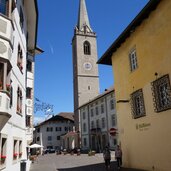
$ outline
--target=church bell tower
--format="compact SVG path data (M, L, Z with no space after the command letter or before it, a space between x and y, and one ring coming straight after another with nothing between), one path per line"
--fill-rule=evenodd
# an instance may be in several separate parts
M74 94L74 109L75 119L76 129L78 132L79 128L79 113L78 109L79 107L95 97L99 94L99 82L98 69L98 65L96 64L97 60L97 49L96 38L96 34L92 29L90 25L86 7L85 0L80 0L79 8L78 21L78 22L74 30L74 35L72 41L73 63L73 72Z

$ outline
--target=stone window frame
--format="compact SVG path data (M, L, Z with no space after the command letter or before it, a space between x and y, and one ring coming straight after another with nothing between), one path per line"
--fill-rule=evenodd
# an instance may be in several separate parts
M157 79L151 83L152 89L152 93L154 104L154 111L157 113L167 110L171 109L171 86L170 81L169 74L167 74Z
M86 40L83 44L84 52L85 55L91 55L91 47L90 42Z
M132 115L134 119L142 117L146 115L146 113L144 101L143 90L141 89L139 89L135 91L130 95L131 97L130 96L131 102L131 109Z

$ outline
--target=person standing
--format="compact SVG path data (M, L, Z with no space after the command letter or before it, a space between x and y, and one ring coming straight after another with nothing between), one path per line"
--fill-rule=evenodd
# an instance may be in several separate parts
M115 157L117 161L118 170L119 169L120 169L122 165L122 151L119 145L117 145L115 152Z
M110 169L110 167L111 153L108 146L106 146L103 152L103 155L105 162L106 169L108 170L109 167Z

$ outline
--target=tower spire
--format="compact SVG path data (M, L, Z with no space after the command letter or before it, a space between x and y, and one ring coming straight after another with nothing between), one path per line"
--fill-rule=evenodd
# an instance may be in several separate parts
M79 9L78 19L77 28L78 30L83 31L89 32L93 32L90 26L89 20L86 7L85 0L80 0Z

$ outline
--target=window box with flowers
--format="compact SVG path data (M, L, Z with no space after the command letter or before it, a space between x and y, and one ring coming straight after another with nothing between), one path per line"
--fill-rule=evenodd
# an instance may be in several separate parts
M9 93L11 89L11 85L10 84L6 84L6 89Z
M16 160L18 155L19 154L15 153L13 155L13 159Z
M1 162L0 160L1 165L2 164L4 164L6 159L6 156L2 155L0 157Z
M22 152L19 153L19 158L23 157L22 156Z

